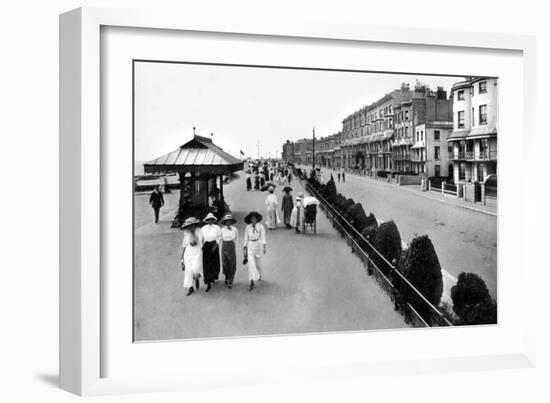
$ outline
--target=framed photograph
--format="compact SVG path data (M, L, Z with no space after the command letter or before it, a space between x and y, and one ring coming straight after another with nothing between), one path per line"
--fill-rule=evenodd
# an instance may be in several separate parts
M148 11L89 9L73 10L60 16L60 243L60 382L63 389L83 395L210 387L294 381L295 377L325 380L367 375L507 368L533 365L534 245L526 241L535 224L533 202L522 189L533 181L518 169L533 147L534 39L527 36L348 26L327 23L298 25L271 21L215 21ZM263 374L250 380L249 371Z

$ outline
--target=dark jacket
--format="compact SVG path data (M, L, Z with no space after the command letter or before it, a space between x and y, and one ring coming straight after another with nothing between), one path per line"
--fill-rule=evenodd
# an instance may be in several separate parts
M159 192L152 192L150 196L149 202L152 206L154 208L159 208L163 206L164 204L164 200L162 192L158 191Z

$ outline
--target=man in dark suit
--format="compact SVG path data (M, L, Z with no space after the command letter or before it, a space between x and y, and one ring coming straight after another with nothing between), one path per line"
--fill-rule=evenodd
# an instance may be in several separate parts
M149 201L150 204L154 210L155 218L155 223L157 223L158 225L159 219L159 213L160 209L164 204L164 200L163 195L159 188L159 186L156 186L153 192L151 193Z

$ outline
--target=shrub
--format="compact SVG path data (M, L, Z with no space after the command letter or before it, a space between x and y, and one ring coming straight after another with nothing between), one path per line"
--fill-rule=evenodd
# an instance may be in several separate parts
M335 209L340 213L341 213L345 212L344 207L345 203L347 200L347 198L341 194L339 192L336 196L336 199L334 205Z
M495 324L497 321L497 308L496 303L490 295L487 287L483 279L476 274L463 272L459 275L457 284L451 288L451 296L453 303L453 310L460 319L460 323L469 325L482 324Z
M355 204L354 200L351 198L345 198L345 200L343 206L343 213L345 217L346 215L346 214L351 207Z
M387 261L393 264L399 262L402 254L402 247L401 238L397 227L394 221L383 222L379 227L374 240L373 245ZM379 256L376 256L380 262L379 267L386 267L387 265L383 263Z
M440 263L432 243L427 234L413 238L408 250L404 253L399 266L399 269L403 274L426 299L435 306L439 305L441 299L443 288L443 281ZM421 314L428 314L430 311L422 301L417 297L413 291L402 285L402 292L407 300L410 301Z
M331 175L331 179L326 183L325 190L325 197L329 203L334 204L336 200L337 194L337 190L335 182L333 177Z
M368 219L366 214L363 208L361 203L356 203L349 207L346 213L346 217L347 217L351 225L360 233L365 229L368 223Z
M361 233L362 236L369 241L370 244L373 244L379 227L376 218L371 212L367 218L367 222L366 226ZM369 245L361 239L360 246L372 257L373 254ZM372 274L372 270L369 265L368 270L369 274Z

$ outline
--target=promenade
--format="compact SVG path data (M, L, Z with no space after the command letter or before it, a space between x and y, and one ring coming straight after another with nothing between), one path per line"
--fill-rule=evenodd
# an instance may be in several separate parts
M145 216L135 219L135 331L136 341L215 337L224 337L387 329L407 327L401 315L394 311L393 303L372 278L367 275L363 265L321 212L317 216L318 234L297 235L291 230L281 228L267 232L267 253L264 258L263 280L252 292L248 291L247 269L242 264L242 235L244 227L243 218L251 209L263 212L266 193L246 191L242 172L240 177L224 187L225 196L238 222L237 226L241 235L238 247L238 266L234 289L230 290L223 287L223 278L207 293L202 289L188 298L182 286L183 274L179 266L182 232L169 228L176 203L172 200L166 204L173 207L161 210L161 222L157 225L143 222L152 221L152 210L147 208L148 195L137 195L135 212ZM296 179L293 183L294 194L303 189ZM177 197L177 193L172 193L168 199ZM281 188L275 191L281 198Z

